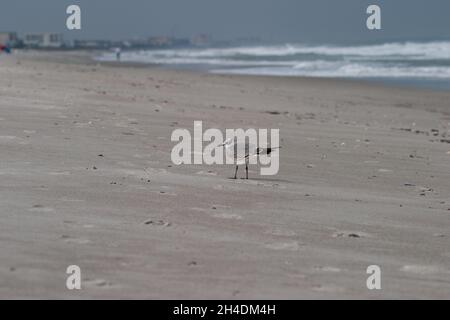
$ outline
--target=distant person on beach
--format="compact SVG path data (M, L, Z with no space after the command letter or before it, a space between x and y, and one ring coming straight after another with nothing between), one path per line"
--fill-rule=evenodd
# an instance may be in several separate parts
M121 60L121 48L116 48L115 51L116 56L116 60L119 61Z
M11 49L8 47L4 45L1 45L0 43L0 53L3 52L4 52L8 54L12 53L11 52Z

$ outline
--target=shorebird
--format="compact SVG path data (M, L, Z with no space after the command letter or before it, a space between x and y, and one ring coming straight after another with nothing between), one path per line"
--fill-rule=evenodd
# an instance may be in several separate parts
M273 148L261 148L257 147L253 144L247 142L243 143L238 143L236 137L225 140L221 146L225 146L226 156L228 158L233 159L236 164L234 179L237 179L237 174L239 166L245 164L246 168L246 179L248 179L248 166L250 157L257 156L263 154L271 154L273 150L279 149L281 147Z

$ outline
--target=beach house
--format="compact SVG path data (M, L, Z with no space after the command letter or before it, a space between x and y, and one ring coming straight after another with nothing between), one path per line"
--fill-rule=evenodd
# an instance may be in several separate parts
M0 32L0 45L6 45L4 46L14 47L18 45L19 41L17 34L18 33L12 32Z
M25 35L23 41L25 46L29 47L40 48L59 48L63 47L64 43L62 34L54 33L30 33Z

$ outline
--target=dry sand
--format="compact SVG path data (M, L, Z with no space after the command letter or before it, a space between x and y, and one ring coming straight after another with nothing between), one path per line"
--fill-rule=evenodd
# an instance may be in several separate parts
M450 93L398 88L340 80L207 75L198 73L87 62L84 54L21 54L0 57L0 298L147 298L188 299L413 298L450 298ZM232 180L233 166L174 166L170 159L172 131L177 128L193 129L193 120L203 120L205 128L281 128L280 173L274 177L261 177L256 166L250 168L250 180ZM82 291L66 290L66 267L79 264L82 271ZM382 290L369 291L366 287L366 268L374 263L382 269Z

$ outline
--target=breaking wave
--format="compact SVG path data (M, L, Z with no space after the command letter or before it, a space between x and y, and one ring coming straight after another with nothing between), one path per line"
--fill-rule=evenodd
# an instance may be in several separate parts
M450 80L450 41L436 41L434 42L401 42L372 45L348 46L314 45L289 44L279 45L218 48L205 48L158 50L127 51L122 54L122 61L181 66L189 66L195 68L201 66L213 72L220 73L289 76L339 77L354 78L396 78ZM114 53L105 53L97 59L111 61L115 59Z

